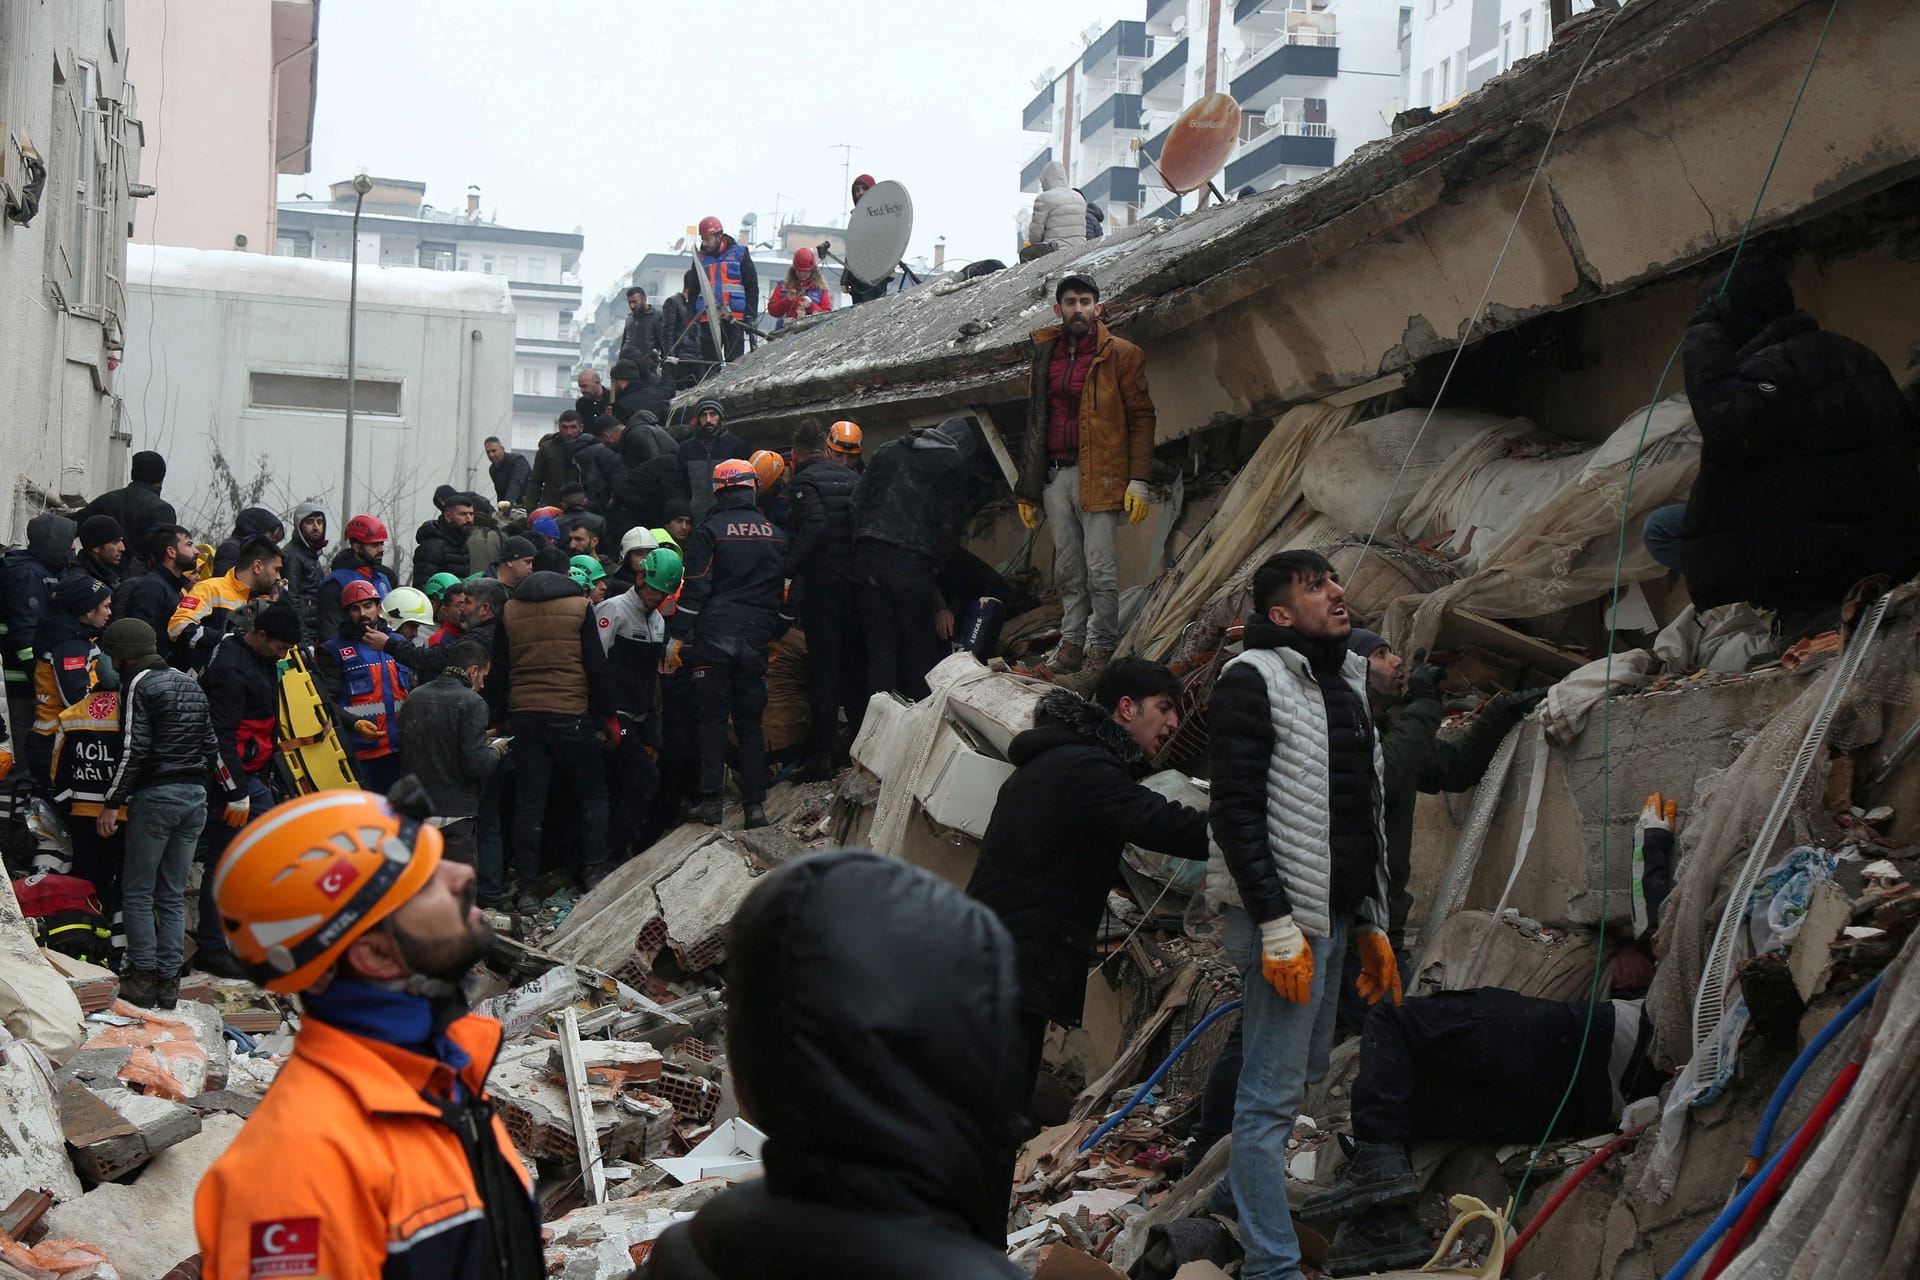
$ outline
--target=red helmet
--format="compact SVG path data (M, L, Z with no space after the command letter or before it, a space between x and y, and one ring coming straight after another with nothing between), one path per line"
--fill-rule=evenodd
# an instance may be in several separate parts
M375 585L369 580L358 578L342 587L340 602L343 608L364 601L378 601L380 597Z
M817 265L816 253L812 248L803 246L795 251L792 265L796 271L810 271L815 269Z
M723 234L723 224L718 217L710 215L701 219L698 225L698 231L700 236L716 235Z
M355 516L348 522L345 532L348 541L361 543L386 542L389 537L387 528L378 518L364 514Z
M739 486L753 487L756 483L755 468L750 461L739 459L726 459L716 465L713 472L712 482L715 493L724 488Z

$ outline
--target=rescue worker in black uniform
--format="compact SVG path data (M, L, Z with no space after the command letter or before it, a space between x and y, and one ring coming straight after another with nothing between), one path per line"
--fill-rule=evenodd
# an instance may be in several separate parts
M853 562L852 494L859 475L840 459L856 455L829 453L827 431L816 418L802 421L794 436L788 517L792 536L785 570L797 593L799 626L806 637L812 740L798 782L829 779L848 757L837 736L839 713L844 708L849 724L849 739L858 734L866 701L866 657L851 570Z
M768 782L762 719L767 703L768 644L792 625L790 617L782 617L787 537L757 510L755 472L745 459L724 459L712 469L714 506L693 530L685 546L685 577L677 611L669 623L668 667L690 666L695 700L700 799L692 811L692 820L715 826L721 825L729 719L738 743L738 774L747 828L769 825L763 808Z

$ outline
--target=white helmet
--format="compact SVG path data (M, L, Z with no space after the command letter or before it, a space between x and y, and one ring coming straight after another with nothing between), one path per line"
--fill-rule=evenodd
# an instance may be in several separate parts
M634 551L652 552L660 545L650 530L642 527L636 527L629 530L622 538L620 546L621 557L623 561Z
M382 615L393 624L417 623L431 625L434 621L433 604L424 592L412 587L396 587L387 594L382 603Z

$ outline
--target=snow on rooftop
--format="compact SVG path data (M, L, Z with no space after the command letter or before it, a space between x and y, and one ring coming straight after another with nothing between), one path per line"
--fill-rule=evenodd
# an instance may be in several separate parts
M128 245L127 284L130 289L173 289L271 297L347 302L350 288L350 263L133 243ZM359 298L362 304L509 315L514 311L505 277L475 273L363 265L359 273Z

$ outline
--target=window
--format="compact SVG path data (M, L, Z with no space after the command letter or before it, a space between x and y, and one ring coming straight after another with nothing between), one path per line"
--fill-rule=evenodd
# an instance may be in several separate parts
M525 280L532 282L546 282L547 278L545 261L544 257L529 256L527 260Z
M481 257L481 273L491 275L495 273L496 260L494 255L490 254L483 254Z
M438 270L452 270L456 256L454 246L444 243L422 242L420 248L420 267Z
M1428 68L1422 71L1421 80L1421 100L1420 105L1431 106L1435 105L1433 94L1434 68Z
M1518 16L1520 36L1520 56L1524 58L1531 55L1533 51L1532 40L1532 11L1528 9L1521 12Z
M1512 47L1512 23L1506 23L1501 25L1500 34L1500 68L1503 72L1513 65Z
M457 264L458 271L472 271L472 261L470 255L463 253L458 255Z
M500 274L511 280L521 278L518 273L519 261L518 257L503 255L500 259Z
M252 371L249 376L249 408L332 413L345 411L347 400L347 380L344 376L279 373ZM354 404L356 414L398 416L401 411L401 381L355 377Z
M573 378L571 366L567 364L560 364L555 367L555 396L565 397L573 394L572 382Z
M1439 99L1434 105L1440 105L1452 97L1450 90L1451 60L1447 58L1442 58L1438 67L1438 77Z
M276 236L275 255L280 256L302 258L310 258L314 256L313 238L311 232L287 231L279 231Z
M1463 47L1459 50L1455 60L1456 75L1458 82L1455 94L1465 93L1469 87L1469 62L1470 54L1468 48Z
M91 62L75 61L72 75L63 75L56 58L53 109L53 140L45 210L49 227L47 271L68 310L93 310L102 303L102 264L110 262L105 236L119 162L119 136L109 136L108 112L101 108L97 70ZM61 193L70 193L71 209L59 210Z
M520 370L520 390L522 394L531 395L543 395L539 383L539 369L531 367L525 367Z
M565 338L573 322L574 314L573 310L563 309L558 313L558 325L561 338Z

